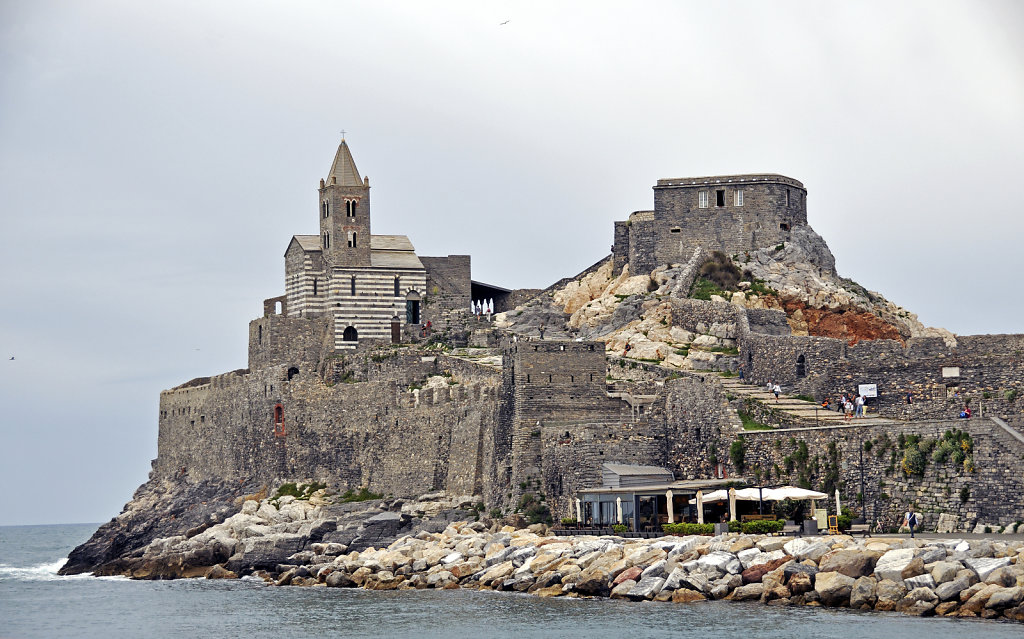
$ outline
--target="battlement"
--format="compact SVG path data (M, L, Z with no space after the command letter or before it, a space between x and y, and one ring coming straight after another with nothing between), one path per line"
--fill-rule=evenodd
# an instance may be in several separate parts
M718 185L726 185L757 184L770 183L783 184L804 190L803 182L779 174L769 173L747 174L713 176L658 179L655 189L672 187L677 188L694 188Z

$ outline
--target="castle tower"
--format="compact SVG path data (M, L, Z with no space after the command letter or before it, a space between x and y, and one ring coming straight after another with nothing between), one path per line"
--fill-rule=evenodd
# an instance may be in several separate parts
M371 241L369 183L368 178L361 178L346 141L342 138L327 178L320 182L319 196L320 242L325 260L330 266L343 267L371 267Z

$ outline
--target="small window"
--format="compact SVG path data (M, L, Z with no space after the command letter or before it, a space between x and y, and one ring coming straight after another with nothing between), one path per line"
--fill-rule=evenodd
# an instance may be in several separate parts
M790 229L790 225L791 224L783 222L785 223L780 223L780 230L787 231L791 230Z
M276 437L284 437L286 433L285 432L283 413L283 408L281 404L276 404L274 407L273 413L274 433Z
M708 208L708 192L703 190L698 192L699 200L699 208Z
M357 248L357 233L353 231L348 231L348 248Z
M357 202L353 200L347 200L346 203L346 213L347 217L355 217Z
M318 293L318 279L314 277L313 284L313 290L312 295L317 297Z
M297 367L290 367L287 372L287 378L289 382L300 373Z
M681 228L677 227L675 227L670 229L670 233L681 233Z
M351 295L354 296L356 295L356 276L352 275L350 279L351 289Z
M263 329L262 325L258 325L258 344L262 345L263 333Z
M397 298L401 295L400 290L400 276L396 276L394 279L394 294Z
M797 359L796 366L796 376L799 378L805 377L806 373L806 364L805 357L802 353Z
M325 219L329 216L329 205L328 201L323 201L322 204L322 214Z
M358 341L358 336L357 329L352 326L347 326L343 332L343 341L348 342L354 342Z
M790 191L788 188L786 191L786 205L787 207L790 206Z
M725 190L716 190L716 207L725 207Z
M741 189L739 189L734 192L734 206L741 207L744 203L744 191Z

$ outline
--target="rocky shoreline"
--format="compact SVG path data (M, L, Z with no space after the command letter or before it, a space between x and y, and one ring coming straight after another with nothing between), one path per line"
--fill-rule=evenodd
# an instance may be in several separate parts
M247 499L237 513L192 534L158 538L121 561L121 574L146 579L187 577L234 578L253 575L275 585L342 587L382 590L471 588L523 592L545 597L608 597L617 599L692 602L714 599L757 601L774 606L823 606L898 612L919 616L979 617L1024 621L1024 541L827 537L794 538L736 534L640 539L584 536L564 537L551 535L543 524L517 528L484 518L477 521L445 521L471 510L473 497L451 499L431 494L416 502L400 501L331 505L314 498ZM367 544L373 537L382 541L377 547Z

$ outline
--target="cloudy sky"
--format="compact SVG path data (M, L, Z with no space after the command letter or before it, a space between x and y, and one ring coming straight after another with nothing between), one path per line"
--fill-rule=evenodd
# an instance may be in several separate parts
M609 252L613 221L653 205L652 186L658 178L761 171L788 174L808 186L809 223L829 242L841 273L917 312L923 322L962 333L1024 332L1021 246L1024 230L1018 171L1024 170L1024 6L1014 2L530 2L175 2L11 0L0 4L0 399L0 485L17 498L0 511L0 524L102 521L116 514L146 476L156 451L158 392L192 378L246 366L246 324L261 313L261 299L283 293L283 252L292 233L317 233L317 181L327 173L343 128L360 170L371 178L375 232L408 234L421 255L472 254L474 278L509 287L541 287L586 268Z

